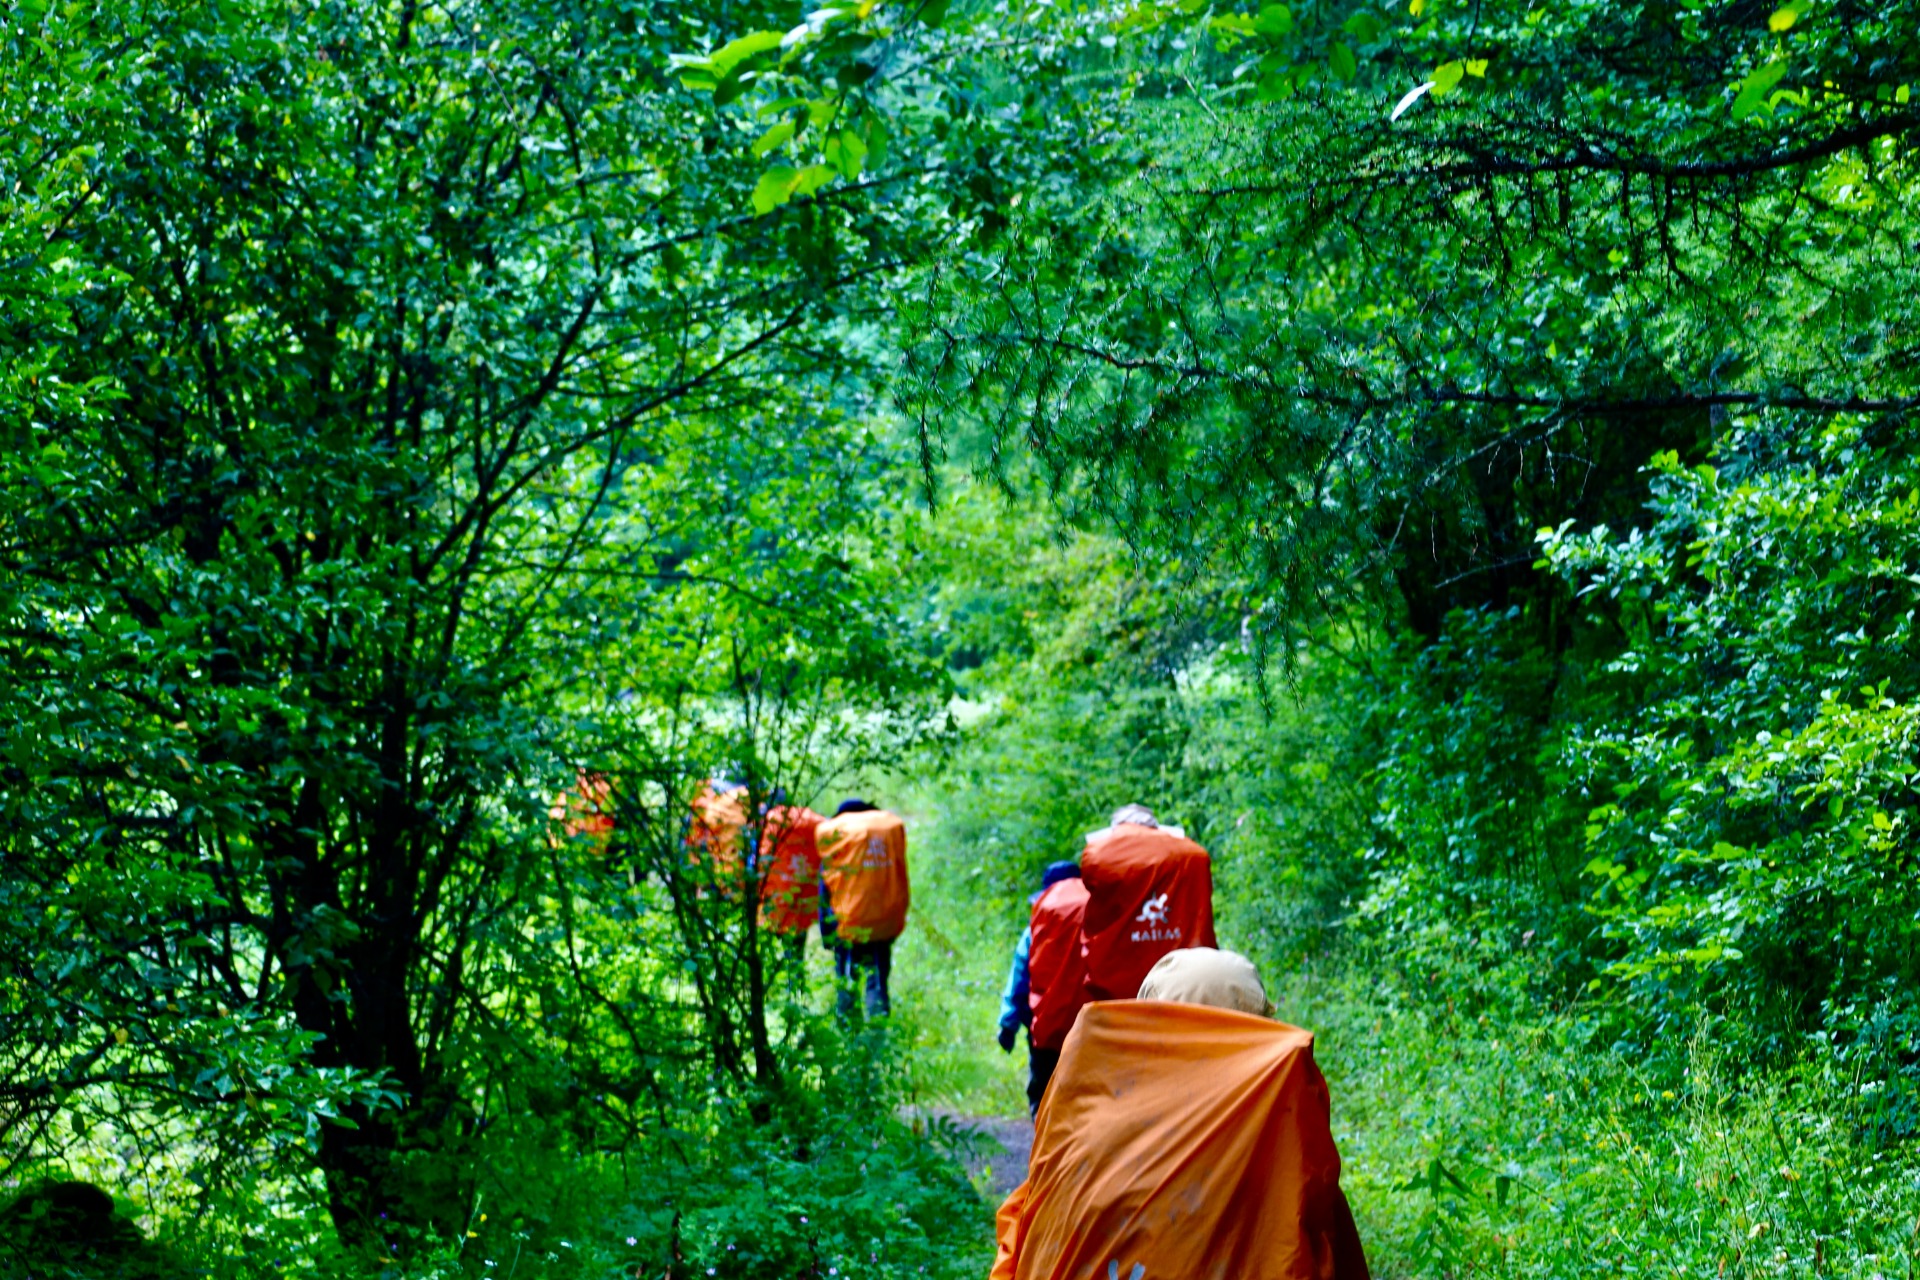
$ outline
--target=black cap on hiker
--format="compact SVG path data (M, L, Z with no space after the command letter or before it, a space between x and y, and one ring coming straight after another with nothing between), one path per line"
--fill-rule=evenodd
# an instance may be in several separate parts
M850 813L872 812L876 807L858 798L849 798L842 801L836 809L834 815L835 817Z

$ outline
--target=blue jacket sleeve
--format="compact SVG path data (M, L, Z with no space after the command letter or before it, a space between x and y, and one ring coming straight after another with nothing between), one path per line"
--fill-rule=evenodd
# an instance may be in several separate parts
M1031 928L1024 930L1014 952L1006 986L1003 994L999 1026L1004 1029L1028 1025L1031 1015L1028 997L1030 989L1029 961L1031 944Z

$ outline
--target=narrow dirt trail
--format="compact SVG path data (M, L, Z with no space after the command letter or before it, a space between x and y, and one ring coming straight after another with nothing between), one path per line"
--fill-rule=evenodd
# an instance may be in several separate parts
M977 1146L962 1162L966 1172L983 1194L995 1205L1024 1180L1032 1147L1033 1127L1030 1118L967 1114L944 1107L917 1112L927 1119L939 1118L980 1139Z
M985 1175L984 1186L996 1204L1025 1179L1033 1138L1033 1125L1027 1117L1013 1118L990 1116L953 1116L957 1126L984 1136L983 1150L968 1161L968 1173L978 1181Z

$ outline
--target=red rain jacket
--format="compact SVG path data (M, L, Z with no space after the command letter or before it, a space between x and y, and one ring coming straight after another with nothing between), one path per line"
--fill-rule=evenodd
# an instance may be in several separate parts
M1089 893L1080 878L1067 878L1048 887L1033 905L1030 921L1029 975L1030 1041L1035 1049L1059 1050L1087 998L1085 992L1085 963L1081 946L1081 929Z

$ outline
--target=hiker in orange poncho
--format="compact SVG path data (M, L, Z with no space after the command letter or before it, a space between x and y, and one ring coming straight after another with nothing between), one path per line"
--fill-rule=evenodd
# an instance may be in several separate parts
M686 843L695 864L695 874L702 880L717 886L722 894L733 898L742 886L748 873L741 851L741 834L747 823L748 790L745 785L716 777L705 785L692 801Z
M1145 807L1132 803L1116 811L1109 827L1089 835L1081 860L1082 879L1089 895L1082 924L1086 994L1091 1000L1132 999L1149 970L1164 955L1176 949L1214 946L1210 860L1205 850L1174 827L1163 827Z
M1331 1137L1328 1090L1313 1060L1311 1033L1269 1019L1267 999L1252 964L1232 953L1201 948L1173 951L1156 964L1135 1000L1093 1003L1082 1010L1038 1115L1028 1176L997 1214L998 1255L990 1280L1365 1280L1369 1272L1349 1207L1339 1185L1340 1160Z
M822 874L820 924L822 940L834 954L838 1013L846 1017L854 1008L853 984L859 971L865 970L865 1006L868 1016L884 1016L890 1012L891 944L904 930L910 903L904 822L898 816L857 799L847 799L815 829Z

